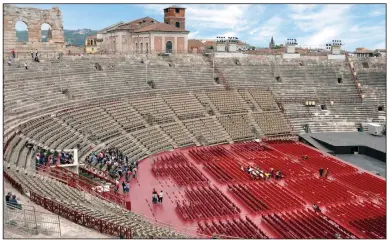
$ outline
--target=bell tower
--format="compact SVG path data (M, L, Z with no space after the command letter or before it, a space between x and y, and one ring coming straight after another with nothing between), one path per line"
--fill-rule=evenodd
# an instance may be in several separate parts
M164 9L164 23L167 24L171 25L180 29L185 30L185 8L183 8L175 6L172 6Z

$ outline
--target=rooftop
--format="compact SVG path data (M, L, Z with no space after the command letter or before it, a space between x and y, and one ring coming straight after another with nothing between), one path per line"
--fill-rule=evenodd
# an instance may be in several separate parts
M159 23L150 24L148 25L135 30L133 31L137 33L142 32L149 32L153 31L162 32L189 32L181 29L168 24L157 22Z
M174 8L183 9L187 9L182 7L181 7L173 5L164 9L164 10L167 9Z

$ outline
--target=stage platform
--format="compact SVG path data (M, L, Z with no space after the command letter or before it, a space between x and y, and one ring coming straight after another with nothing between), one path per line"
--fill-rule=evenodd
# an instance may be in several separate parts
M366 132L338 132L336 133L318 133L300 134L299 136L301 141L308 143L322 152L325 152L337 156L342 159L374 174L378 173L382 176L386 177L386 136L374 136ZM359 154L354 154L356 152Z
M327 133L316 133L300 134L299 136L304 138L306 136L312 137L313 139L321 141L327 143L332 146L337 147L359 146L363 146L371 148L381 152L386 153L386 136L374 136L366 132L331 132Z
M205 147L189 147L161 153L147 158L141 161L136 179L131 179L129 197L131 201L132 211L144 216L154 224L170 228L194 237L210 237L213 233L222 238L228 236L239 238L310 238L334 238L333 234L338 233L344 238L354 237L363 238L371 238L386 237L383 222L386 217L386 182L383 178L372 175L357 167L326 154L322 154L312 147L296 142L272 142L264 143L251 142ZM280 169L285 175L284 179L253 180L249 175L240 169L241 165L247 166L249 164L267 171L271 168ZM163 204L152 204L152 190L164 192ZM319 178L319 167L329 168L329 179ZM318 203L323 213L315 213L312 209L312 203ZM369 224L374 224L375 228L372 232L366 233ZM307 155L308 159L302 159L301 155ZM319 230L323 228L327 231Z

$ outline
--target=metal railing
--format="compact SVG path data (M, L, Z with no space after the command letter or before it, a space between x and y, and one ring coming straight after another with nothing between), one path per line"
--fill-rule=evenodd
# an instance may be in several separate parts
M36 235L41 234L52 236L61 236L60 220L58 215L36 211L34 206L26 205L19 204L18 206L6 204L4 208L4 223L8 225L16 228L27 233Z
M78 224L86 227L95 229L102 233L108 234L119 237L128 238L132 238L132 233L130 228L121 226L122 225L115 224L99 218L91 216L70 208L62 204L47 198L43 197L38 194L34 192L30 191L30 199L37 204L52 212L53 212Z

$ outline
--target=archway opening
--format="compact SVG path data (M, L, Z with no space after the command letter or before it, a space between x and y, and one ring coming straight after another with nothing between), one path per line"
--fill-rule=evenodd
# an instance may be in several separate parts
M16 40L17 42L26 43L29 41L28 34L28 27L26 23L22 21L17 21L15 26L16 32Z
M166 44L166 53L172 53L172 42L171 41L167 41Z
M180 22L176 22L175 24L177 28L180 28Z
M43 23L41 26L41 42L49 42L52 38L52 30L50 25L46 23Z

